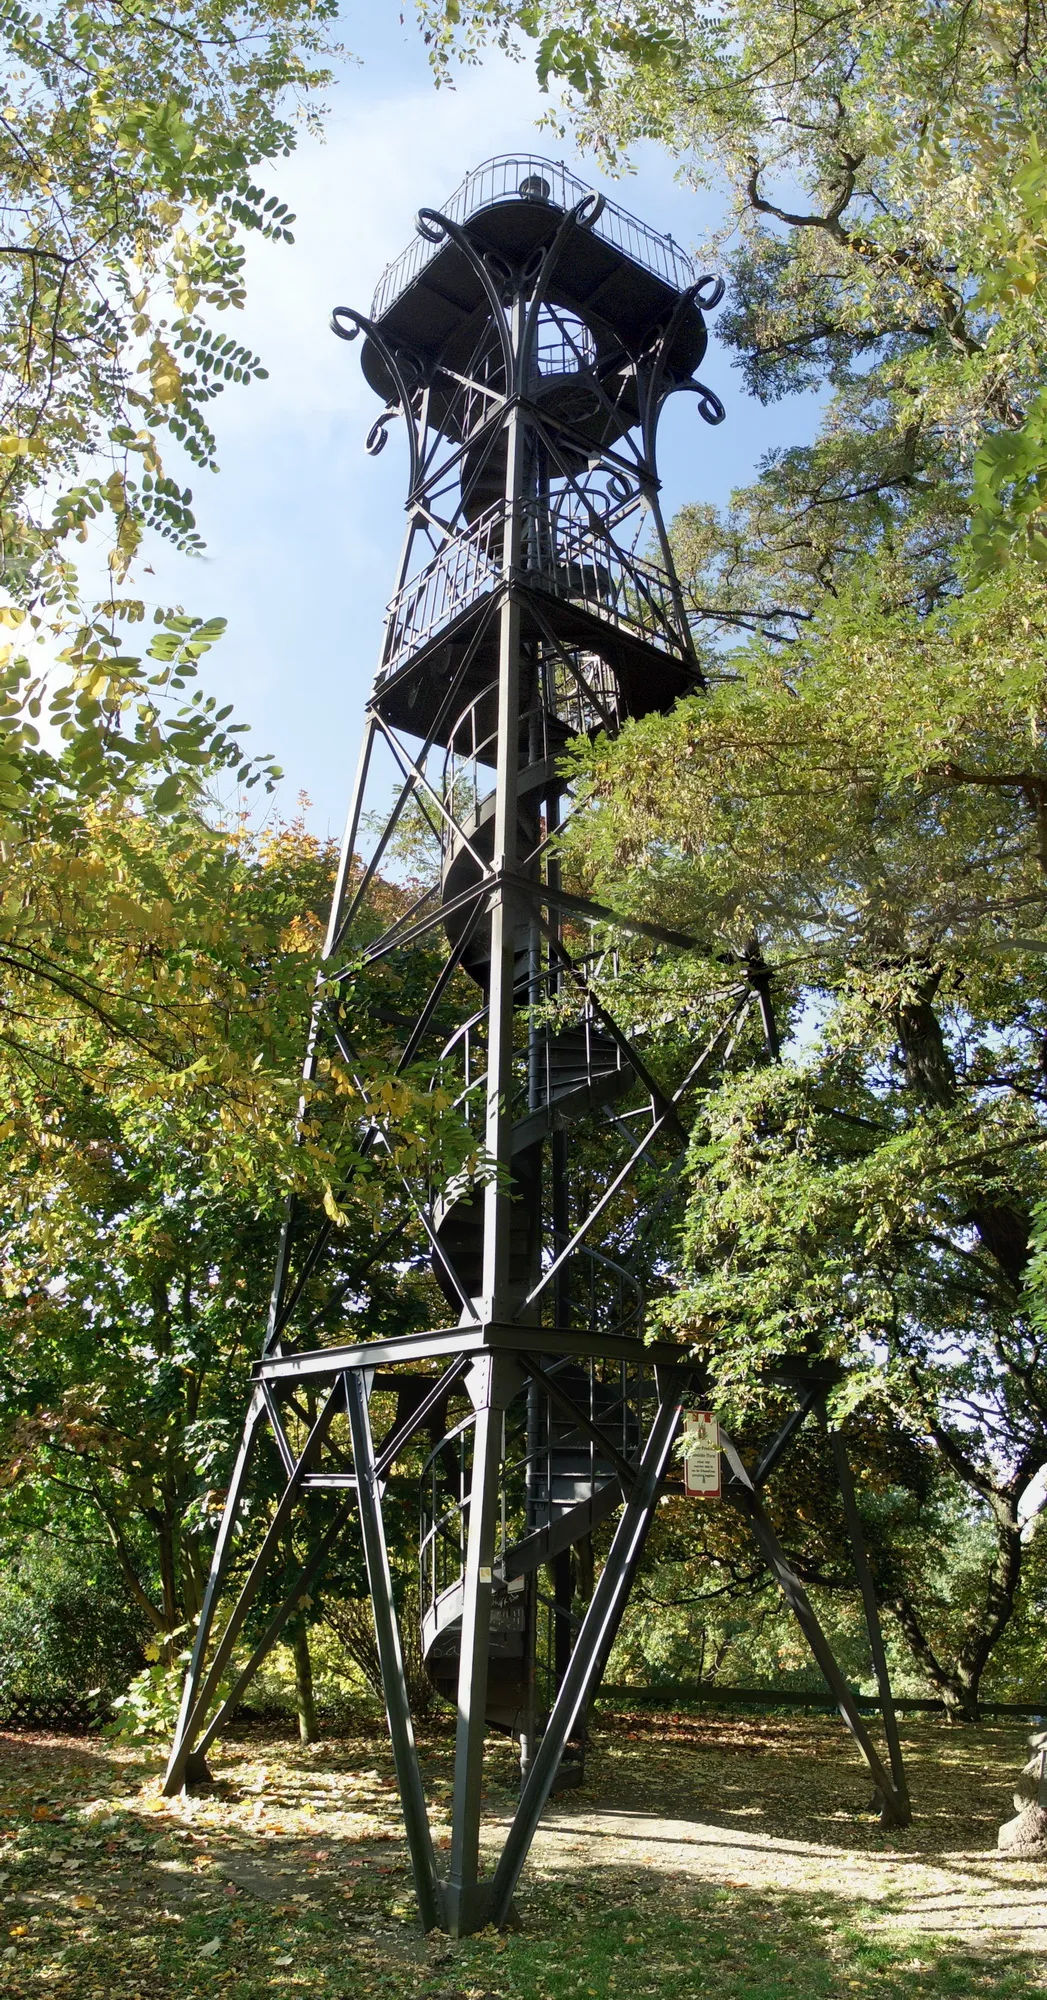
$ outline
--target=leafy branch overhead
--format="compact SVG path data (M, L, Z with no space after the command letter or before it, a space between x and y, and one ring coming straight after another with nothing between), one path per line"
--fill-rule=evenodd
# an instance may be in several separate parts
M86 8L69 0L46 0L38 10L0 0L0 43L5 79L0 126L0 554L6 623L58 650L68 671L61 722L95 730L99 758L118 735L126 762L138 764L148 744L159 754L158 678L127 646L120 632L146 615L140 597L117 595L154 534L190 555L202 550L185 469L216 470L213 404L225 387L264 378L261 360L230 332L226 315L244 304L245 244L251 234L291 243L293 216L259 179L259 169L292 151L300 123L317 123L317 95L327 82L334 0L199 0L173 11L150 0L103 0ZM88 539L107 547L113 591L94 611L82 606L73 552ZM187 778L214 732L189 705L165 738L171 771L185 761ZM27 669L7 669L6 708L41 699ZM226 734L218 763L241 765ZM217 634L199 625L201 645ZM160 613L162 631L178 630ZM189 667L196 641L181 656Z

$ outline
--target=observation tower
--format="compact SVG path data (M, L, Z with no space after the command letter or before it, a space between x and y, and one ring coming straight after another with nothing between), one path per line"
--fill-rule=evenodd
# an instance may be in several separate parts
M702 1392L684 1348L643 1342L638 1176L679 1171L685 1099L720 1062L761 991L759 970L743 963L724 972L721 1027L672 1085L660 1081L613 1012L615 941L635 936L668 953L694 940L593 904L563 885L557 835L574 806L564 760L573 742L671 706L703 681L659 503L657 428L667 398L685 391L709 426L725 413L697 376L721 282L698 275L683 252L551 162L512 156L471 172L443 210L422 209L412 244L381 278L369 315L339 306L332 328L357 346L364 375L382 403L367 443L377 453L395 433L407 455L407 534L387 618L335 889L304 1075L313 1087L341 1069L366 1107L369 1088L352 1017L360 971L387 970L401 1071L426 1062L488 1164L482 1176L447 1182L403 1171L401 1221L375 1248L376 1269L428 1262L439 1324L389 1333L339 1275L337 1219L292 1203L283 1232L267 1330L214 1557L167 1778L168 1793L205 1779L207 1746L358 1515L393 1745L422 1923L462 1934L504 1920L544 1802L584 1771L585 1715L607 1660L672 1458L682 1405ZM386 1527L407 1486L420 1510L417 1611L425 1670L458 1713L447 1875L437 1868L413 1731ZM899 1761L886 1773L759 1501L759 1488L799 1421L831 1385L823 1370L797 1382L797 1409L764 1471L751 1476L725 1439L735 1495L796 1611L895 1817L906 1810ZM484 1738L501 1731L520 1746L520 1803L493 1875L481 1877L479 1847ZM252 1475L266 1452L283 1482L269 1526L215 1644L212 1633ZM390 905L374 895L406 826L427 831L431 877ZM308 1550L260 1634L257 1595L297 1523L308 1518ZM245 1631L257 1642L216 1713L217 1691ZM380 1105L364 1118L364 1152L386 1148Z

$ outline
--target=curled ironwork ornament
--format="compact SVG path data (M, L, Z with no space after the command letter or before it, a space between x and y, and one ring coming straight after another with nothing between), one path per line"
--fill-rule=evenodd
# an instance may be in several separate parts
M412 403L411 388L404 366L405 362L417 382L424 372L418 358L392 346L379 329L366 315L352 307L340 306L333 309L330 319L331 330L342 340L353 342L362 332L376 349L392 380L399 410L405 420L409 452L409 493L416 491L421 471L421 454L417 423ZM369 431L365 447L372 456L380 453L386 440L385 427L396 410L388 409L380 415Z
M377 457L383 451L388 440L388 425L402 414L398 404L384 410L373 422L365 440L365 450L371 457Z
M697 380L672 385L666 394L693 393L698 399L699 414L708 425L715 427L724 421L726 414L725 407L716 393Z
M640 489L635 482L630 482L624 473L616 469L608 475L607 486L609 495L616 504L621 505L634 498Z
M707 273L702 275L693 288L694 299L704 313L714 310L721 302L725 293L725 281L720 275Z
M503 299L485 257L479 252L466 231L456 222L438 210L424 208L418 211L415 228L425 240L435 244L447 239L455 244L482 285L491 312L492 322L498 337L504 366L507 394L515 392L515 357L512 338ZM511 272L505 267L505 285L511 283Z

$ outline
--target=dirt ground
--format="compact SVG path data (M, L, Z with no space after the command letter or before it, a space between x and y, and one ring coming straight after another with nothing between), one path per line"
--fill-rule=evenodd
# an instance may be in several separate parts
M161 1752L121 1749L97 1738L0 1735L0 1988L8 2000L273 2000L574 2000L574 1995L689 2000L696 1990L728 2000L854 2000L987 1993L1000 2000L1047 1992L1047 1864L1000 1857L994 1843L1025 1753L1025 1730L1008 1724L961 1730L926 1721L903 1729L915 1814L910 1829L885 1831L871 1810L871 1783L841 1727L827 1719L599 1714L583 1787L550 1802L520 1888L521 1930L503 1938L490 1931L458 1945L419 1933L388 1747L381 1728L305 1748L267 1732L247 1732L217 1747L212 1791L169 1803L160 1798ZM437 1849L448 1846L452 1741L442 1728L420 1742ZM483 1839L492 1860L512 1813L516 1775L508 1745L491 1743Z
M871 1786L841 1729L829 1721L633 1718L605 1719L589 1769L586 1792L552 1800L532 1851L532 1871L547 1878L567 1869L674 1878L757 1891L787 1892L838 1901L841 1916L860 1907L873 1929L998 1943L1047 1959L1047 1863L1014 1861L996 1851L997 1828L1013 1814L1012 1783L1026 1755L1024 1730L1011 1724L966 1731L932 1721L902 1728L914 1815L910 1829L884 1832L870 1812Z

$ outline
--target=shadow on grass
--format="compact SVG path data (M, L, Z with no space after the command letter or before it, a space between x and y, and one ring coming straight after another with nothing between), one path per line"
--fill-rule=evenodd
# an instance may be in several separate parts
M721 2000L778 2000L782 1994L810 2000L852 2000L852 1996L883 1996L883 2000L914 2000L916 1996L991 1994L995 2000L1016 2000L1047 1989L1040 1954L995 1940L981 1947L975 1941L881 1929L879 1914L864 1903L829 1894L695 1887L652 1871L643 1886L580 1881L549 1886L527 1909L527 1929L503 1944L486 1935L453 1948L454 1978L419 1992L494 1993L511 2000L574 2000L574 1996L651 1996L651 2000L692 2000L697 1992Z
M0 1738L0 1786L9 1833L1 1863L0 1989L14 2000L374 2000L697 2000L899 2000L971 1994L1014 2000L1046 1991L1047 1869L1014 1868L990 1852L1021 1732L907 1730L920 1816L907 1834L887 1834L864 1816L869 1786L844 1737L828 1724L743 1724L708 1718L633 1732L630 1718L600 1718L586 1789L554 1803L522 1883L522 1932L452 1942L417 1934L386 1744L375 1738L340 1739L308 1752L273 1737L235 1740L215 1761L221 1781L210 1799L166 1814L155 1797L161 1756L119 1751L102 1739ZM510 1808L511 1759L492 1746L489 1812L501 1820ZM451 1746L438 1734L422 1745L433 1787L447 1789Z
M903 1726L902 1741L915 1816L909 1829L881 1829L872 1801L873 1782L843 1727L827 1718L776 1718L760 1721L728 1716L667 1719L601 1715L585 1789L610 1811L619 1799L633 1812L649 1807L662 1818L699 1819L703 1825L777 1842L799 1842L798 1852L821 1844L875 1854L889 1850L922 1859L993 1849L999 1825L1014 1811L1010 1801L1015 1776L1026 1758L1025 1729L1020 1725L990 1725L967 1729L931 1722Z

